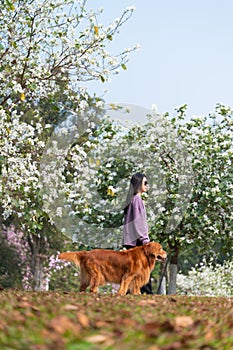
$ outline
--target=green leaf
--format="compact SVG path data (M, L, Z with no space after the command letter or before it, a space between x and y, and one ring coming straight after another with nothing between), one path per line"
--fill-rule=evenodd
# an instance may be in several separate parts
M113 39L112 35L107 35L107 39L111 41L113 40Z
M16 49L17 47L17 45L15 41L11 41L12 46Z
M100 78L103 83L105 82L105 79L101 74Z
M127 68L125 64L121 64L121 67L124 69L122 70L127 70Z
M8 0L6 0L6 7L8 11L16 9L15 8L14 6L13 3Z

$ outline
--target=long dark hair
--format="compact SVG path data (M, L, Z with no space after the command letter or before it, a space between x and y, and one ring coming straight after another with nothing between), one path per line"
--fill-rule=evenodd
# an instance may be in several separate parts
M131 201L134 196L135 195L140 191L142 184L143 178L147 177L146 176L145 174L141 173L136 173L131 177L129 190L127 196L125 204L123 210L124 208L124 214L126 214L128 207Z

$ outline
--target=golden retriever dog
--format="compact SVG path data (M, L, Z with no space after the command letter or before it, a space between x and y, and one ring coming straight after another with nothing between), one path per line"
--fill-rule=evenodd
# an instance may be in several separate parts
M112 283L121 284L117 293L119 295L125 295L129 289L131 294L137 295L141 294L140 288L149 281L151 271L153 270L156 260L164 261L167 257L167 253L163 250L161 245L155 242L151 242L141 246L135 247L128 250L117 251L104 249L95 249L90 251L68 252L61 253L58 257L59 259L74 262L80 269L80 292L86 291L87 287L90 286L90 292L97 292L99 286L104 285L107 283Z

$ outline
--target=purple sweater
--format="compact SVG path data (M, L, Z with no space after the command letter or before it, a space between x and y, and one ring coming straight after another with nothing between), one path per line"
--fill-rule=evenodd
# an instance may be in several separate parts
M138 242L143 245L151 241L150 240L148 234L148 227L147 223L145 207L140 195L138 194L133 197L128 207L127 212L124 217L123 238L123 245L136 246Z

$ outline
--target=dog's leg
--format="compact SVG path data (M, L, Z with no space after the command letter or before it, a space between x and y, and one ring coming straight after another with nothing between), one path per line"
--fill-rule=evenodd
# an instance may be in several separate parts
M87 282L81 282L80 285L79 291L81 292L85 292L87 288L89 285L89 283Z
M117 293L119 295L126 295L127 292L130 284L133 279L135 276L135 274L129 274L131 273L124 275L122 278L120 285L120 287Z
M130 294L135 295L141 295L141 293L140 289L142 284L140 276L136 276L131 282L129 286L129 288Z
M95 293L99 292L98 291L99 282L98 284L98 278L95 277L97 276L93 276L91 277L90 286L90 292Z
M89 275L87 271L84 267L85 266L81 266L80 273L80 286L79 291L81 292L85 292L90 283L90 279Z
M92 273L90 281L90 292L96 293L98 292L98 288L100 284L100 273L98 269L98 267L94 266L92 266Z

